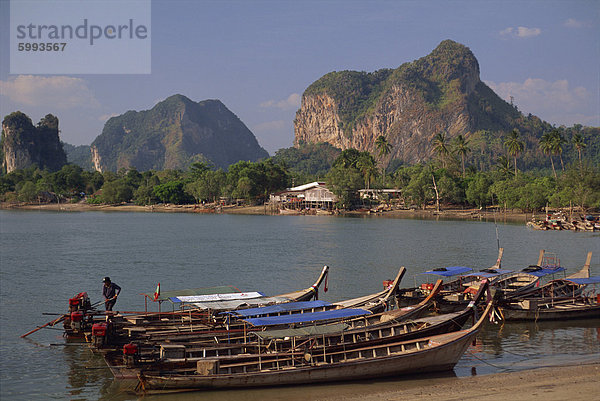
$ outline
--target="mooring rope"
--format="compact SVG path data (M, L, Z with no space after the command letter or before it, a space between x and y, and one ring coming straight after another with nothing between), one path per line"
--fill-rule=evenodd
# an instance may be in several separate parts
M506 371L510 369L504 368L502 368L491 363L483 359L478 357L472 352L468 350L466 351L473 357L481 362L482 362L497 369L502 371Z

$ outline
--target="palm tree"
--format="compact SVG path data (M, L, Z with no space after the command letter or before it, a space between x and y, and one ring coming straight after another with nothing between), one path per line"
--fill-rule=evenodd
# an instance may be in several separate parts
M432 141L434 145L434 149L438 154L442 160L442 165L445 169L445 158L450 152L446 143L446 133L442 132L435 135Z
M461 158L462 169L462 173L463 179L465 174L465 158L470 151L471 153L471 149L468 145L468 140L462 135L458 135L454 141L454 148L456 153L460 154Z
M561 131L555 130L553 130L552 133L553 137L552 146L552 151L555 155L559 155L562 169L564 171L565 169L562 157L563 147L567 142L560 132Z
M555 179L557 179L557 175L555 169L552 157L553 149L553 141L554 141L552 132L545 132L541 137L539 141L539 144L540 148L544 154L548 154L550 158L553 172L555 177Z
M504 157L503 155L498 157L496 164L497 169L504 175L502 176L509 176L514 174L510 167L510 163L509 159L505 156Z
M384 188L385 186L385 167L384 160L391 152L392 146L382 134L376 139L375 146L378 151L380 159L381 157L382 169L382 182Z
M577 133L573 135L572 140L573 143L578 152L579 163L580 165L580 170L582 169L582 165L581 154L583 148L584 150L587 146L581 133Z
M505 141L504 145L507 149L508 153L514 158L515 180L517 176L517 161L516 161L518 154L524 150L524 142L520 140L520 135L518 129L513 129Z
M366 189L370 189L370 184L371 178L375 177L377 173L377 170L375 161L371 155L366 153L361 155L356 162L356 166L360 171L364 178Z

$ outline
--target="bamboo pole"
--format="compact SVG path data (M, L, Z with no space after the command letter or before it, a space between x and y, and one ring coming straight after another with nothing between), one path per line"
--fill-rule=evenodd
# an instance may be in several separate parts
M67 315L62 315L62 316L41 326L39 326L35 329L28 332L20 336L20 338L24 338L33 333L41 329L50 325L51 326L53 326L63 320L66 316Z

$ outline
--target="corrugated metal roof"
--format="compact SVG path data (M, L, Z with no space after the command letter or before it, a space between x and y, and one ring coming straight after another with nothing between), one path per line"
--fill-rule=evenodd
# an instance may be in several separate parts
M326 184L323 182L311 182L313 183L308 183L303 185L287 189L289 190L287 191L303 191L308 189L313 188L320 186L324 186Z

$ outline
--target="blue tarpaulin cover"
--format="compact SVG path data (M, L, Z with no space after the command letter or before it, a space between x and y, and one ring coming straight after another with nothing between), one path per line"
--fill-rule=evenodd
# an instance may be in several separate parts
M529 274L533 275L537 277L543 277L550 274L553 274L565 271L565 268L560 267L556 268L546 268L542 267L541 269L534 271L523 271Z
M477 272L473 272L463 275L466 276L478 276L487 278L491 277L495 277L504 274L513 273L513 271L511 270L497 269L494 269L490 270Z
M295 314L289 315L242 319L241 320L254 326L266 326L283 324L298 323L328 320L332 319L349 318L372 314L370 311L362 309L339 309L337 310L308 313Z
M275 305L253 308L230 311L225 313L241 317L254 316L262 316L274 313L296 311L306 309L317 308L331 305L330 303L323 301L315 300L317 301L292 302Z
M596 284L600 283L600 276L592 276L594 277L584 278L579 278L571 279L567 280L570 281L574 283L582 285L585 284Z
M455 266L453 267L447 267L439 268L424 272L423 274L427 274L438 275L446 277L467 273L472 271L474 269L468 267L460 266Z

